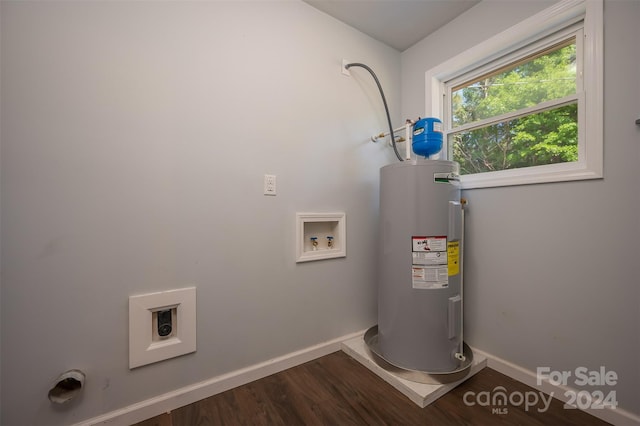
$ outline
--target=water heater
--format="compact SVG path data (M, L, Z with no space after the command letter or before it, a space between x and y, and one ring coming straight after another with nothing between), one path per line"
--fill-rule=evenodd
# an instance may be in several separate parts
M461 266L463 222L458 177L459 165L452 161L418 159L387 165L380 169L380 234L381 238L378 267L378 317L376 354L395 367L438 374L458 371L467 365L462 333L462 309Z

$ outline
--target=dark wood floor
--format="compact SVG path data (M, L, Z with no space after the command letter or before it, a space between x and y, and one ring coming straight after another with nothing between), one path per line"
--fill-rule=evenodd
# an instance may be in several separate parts
M603 425L609 424L580 411L564 409L561 401L553 399L549 409L544 412L542 402L526 411L524 406L509 405L496 407L465 404L464 394L469 392L466 401L475 401L475 395L484 391L490 392L498 386L506 387L506 393L536 391L487 367L427 407L420 408L391 386L343 352L337 352L304 364L222 393L140 423L139 426L249 425L483 425Z

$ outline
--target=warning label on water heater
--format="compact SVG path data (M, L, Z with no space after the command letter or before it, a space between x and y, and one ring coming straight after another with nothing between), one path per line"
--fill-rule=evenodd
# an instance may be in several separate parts
M448 287L448 245L446 236L412 236L412 286L416 289L435 289Z
M460 272L460 241L450 241L447 246L448 248L448 275L451 276L458 275Z

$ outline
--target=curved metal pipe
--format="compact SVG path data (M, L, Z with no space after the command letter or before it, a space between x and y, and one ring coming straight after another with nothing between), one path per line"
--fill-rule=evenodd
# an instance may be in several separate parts
M383 90L379 81L375 73L370 67L365 64L361 63L350 63L345 65L345 68L348 69L354 66L363 68L367 70L372 76L376 83L381 95L387 117L392 145L395 154L399 161L404 161L404 160L397 150L395 138L393 129L387 104L385 96Z

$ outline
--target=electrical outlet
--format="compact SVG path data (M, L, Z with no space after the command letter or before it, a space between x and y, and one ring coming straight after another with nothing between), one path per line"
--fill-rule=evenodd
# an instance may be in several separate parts
M265 174L264 177L264 195L270 195L275 196L276 194L276 175L271 175Z
M346 59L342 59L341 71L342 73L343 74L347 76L351 76L350 72L348 68L345 66L351 62Z

